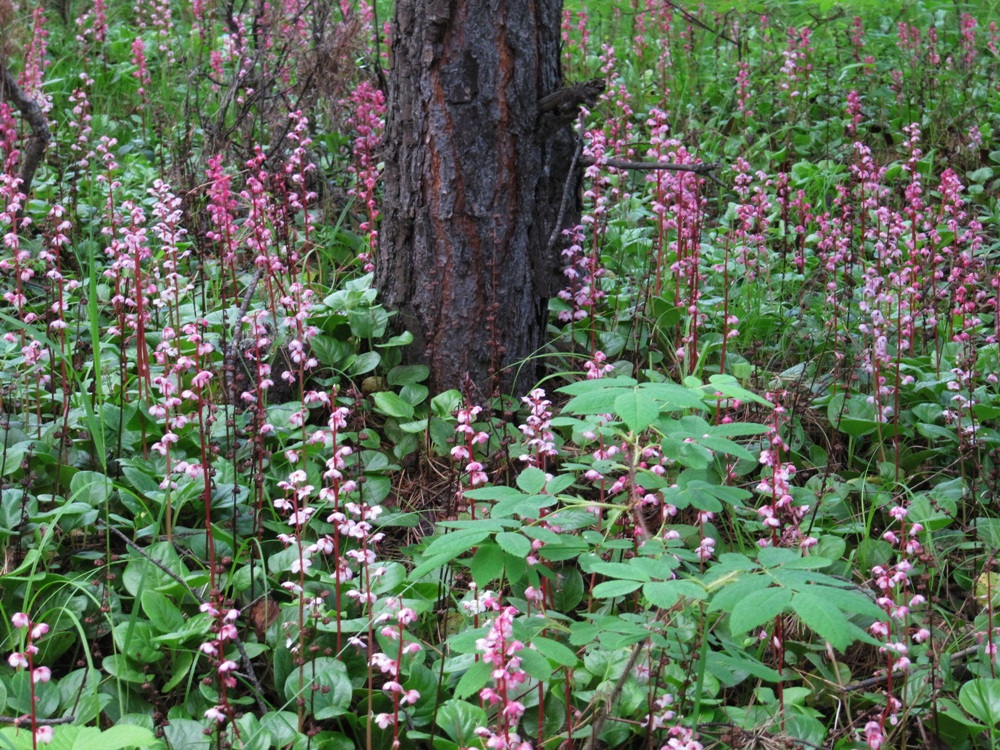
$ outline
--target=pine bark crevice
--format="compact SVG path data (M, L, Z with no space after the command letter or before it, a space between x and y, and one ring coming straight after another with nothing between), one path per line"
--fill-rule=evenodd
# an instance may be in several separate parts
M523 392L534 384L540 370L534 357L545 338L547 300L557 291L560 278L559 250L549 245L567 179L575 144L573 129L567 122L543 128L539 102L560 87L559 42L561 0L396 0L384 151L385 199L375 278L387 304L398 312L398 325L414 334L410 358L430 365L432 391L462 386L470 380L482 393Z

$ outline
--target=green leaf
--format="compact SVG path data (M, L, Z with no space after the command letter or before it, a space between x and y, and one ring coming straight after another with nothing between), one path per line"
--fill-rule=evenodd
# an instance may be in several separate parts
M554 505L558 502L558 498L551 495L520 495L517 497L499 502L491 509L491 518L503 518L515 515L525 518L538 518L540 510Z
M71 498L85 503L92 507L101 507L109 498L113 490L113 482L109 477L98 472L88 471L80 471L73 475L70 485Z
M614 403L615 411L622 419L632 432L639 433L648 428L659 416L659 403L642 390L634 389L621 394L616 398Z
M961 688L959 694L959 700L962 707L971 715L989 727L996 727L1000 720L1000 679L992 678L975 678L965 683Z
M428 557L446 554L450 554L453 558L463 553L487 538L492 531L488 528L468 528L448 532L432 541L424 551L424 556Z
M381 360L381 355L376 352L366 352L358 355L349 366L346 373L351 376L358 376L373 371L378 365Z
M532 677L540 682L547 682L552 679L553 669L548 659L537 651L530 648L525 648L517 654L521 659L521 667L525 673Z
M771 579L762 575L744 575L728 581L717 590L711 601L708 611L721 611L731 613L737 604L748 595L771 586Z
M623 389L604 386L602 390L582 394L571 399L564 407L564 411L573 414L596 415L615 412L615 404L618 397L623 394ZM600 380L588 381L597 383L604 382Z
M559 642L548 638L540 637L536 637L531 640L531 644L543 655L553 662L561 666L573 668L578 665L579 659L571 649Z
M660 410L670 411L674 412L689 409L706 410L706 404L698 392L674 383L646 383L641 386L642 391L660 402Z
M374 401L376 411L386 416L409 420L414 416L414 409L413 405L405 401L392 391L381 391L374 394Z
M145 589L139 594L143 610L147 617L160 633L169 633L183 629L186 622L182 614L174 603L166 596L161 593L151 589Z
M534 495L541 493L545 487L546 481L546 473L537 467L526 467L518 476L516 480L517 486L526 493Z
M745 402L754 402L769 407L773 407L772 403L753 392L741 387L738 382L732 375L724 374L717 374L709 376L709 385L704 387L708 390L715 392L719 392L728 397L738 399Z
M94 727L85 727L69 725L53 727L53 738L51 743L45 747L49 750L122 750L157 746L157 740L151 731L145 728L128 724L120 724L104 730ZM6 728L0 731L0 748L32 748L32 741L30 729Z
M745 633L762 625L772 620L783 612L792 599L792 592L787 589L779 587L770 587L750 593L741 599L734 607L730 616L730 630L735 635Z
M456 698L463 699L479 692L486 684L490 677L492 670L491 665L481 660L476 662L463 674L455 688L454 694Z
M395 367L388 373L387 380L390 386L400 386L411 385L423 382L428 378L430 371L429 366L417 364L418 365L403 365Z
M442 703L438 709L436 717L436 725L448 735L454 742L463 747L476 746L479 741L475 732L478 727L486 726L488 722L487 712L479 706L471 704L463 700L452 699Z
M706 590L696 582L678 579L669 581L648 583L643 586L643 594L652 605L665 609L671 608L682 598L697 600L702 600L706 598Z
M493 581L501 577L504 569L504 554L499 545L487 542L479 547L469 563L473 578L476 584L480 589L484 588Z
M866 638L865 632L849 621L845 614L831 605L822 595L804 591L793 594L791 609L805 625L831 644L836 650L844 651L852 642Z
M348 712L352 697L353 689L344 663L331 657L322 656L291 671L284 684L284 696L293 706L298 697L304 697L310 708L311 714L318 720L334 718ZM314 686L320 689L313 690Z
M501 532L496 534L496 542L504 551L515 556L526 557L530 554L532 545L531 541L522 534L513 532Z
M601 583L594 587L593 595L599 598L609 598L627 595L642 586L642 581L618 580L613 580Z

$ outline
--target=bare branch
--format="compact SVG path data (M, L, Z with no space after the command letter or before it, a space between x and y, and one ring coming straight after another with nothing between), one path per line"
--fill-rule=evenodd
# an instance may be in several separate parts
M720 168L720 164L716 162L696 164L680 164L668 162L656 162L632 161L613 159L609 159L600 163L600 165L617 169L637 171L651 171L655 170L693 173L707 178L721 187L726 186L714 176L713 172ZM583 157L579 162L584 166L591 166L597 163L592 157Z
M31 136L21 156L21 164L19 176L21 180L20 193L29 194L35 172L50 141L51 136L45 116L40 106L24 93L7 67L0 60L0 102L8 100L19 110L31 129Z
M76 717L71 715L62 717L52 718L35 718L35 724L39 726L53 726L57 725L70 724L76 722ZM26 725L31 725L31 715L16 716L18 717L4 716L0 716L0 724L11 724L15 726Z
M143 558L155 566L186 589L189 594L201 605L207 601L201 596L182 578L142 548L115 527L103 527L122 540L127 546L135 551ZM256 675L252 664L241 639L238 634L232 639L240 654L246 677L254 689L254 695L258 708L262 713L266 713L268 709L263 700L263 689Z

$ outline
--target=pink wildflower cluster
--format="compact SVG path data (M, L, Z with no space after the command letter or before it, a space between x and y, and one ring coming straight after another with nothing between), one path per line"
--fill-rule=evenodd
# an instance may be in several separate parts
M402 677L402 664L404 656L416 654L422 650L421 644L415 641L405 641L405 628L417 620L417 613L412 609L403 605L400 599L393 597L386 600L387 611L375 619L380 623L386 623L380 632L384 639L396 642L397 646L395 657L391 657L383 652L373 651L370 657L370 664L389 678L383 685L383 690L391 694L393 702L393 713L378 713L374 718L375 723L382 729L386 729L391 725L393 729L392 750L398 750L399 746L400 714L403 707L416 704L420 700L421 694L417 689L406 690L401 683Z
M488 483L488 477L483 464L475 455L475 446L487 444L489 438L488 434L482 430L478 430L473 426L475 421L482 411L482 407L466 405L457 411L456 440L456 444L451 450L451 456L457 462L465 464L463 470L469 486L474 487ZM475 506L474 500L470 506L471 516L475 520ZM457 495L461 503L463 491L460 487Z
M571 243L561 252L565 260L564 273L569 282L568 286L558 293L558 297L568 304L569 309L560 311L559 319L564 322L578 321L590 317L593 321L597 306L605 294L601 289L599 279L606 273L601 266L600 255L601 239L609 206L607 191L610 187L610 180L606 173L607 151L607 140L602 129L593 129L584 134L583 154L593 162L585 171L585 178L590 185L583 197L589 207L581 218L581 224L563 232ZM588 235L591 242L587 248Z
M588 52L590 33L588 28L589 16L585 10L576 11L576 24L574 28L572 12L568 9L563 9L561 29L564 64L563 68L568 76L573 70L574 56L578 54L581 58L585 59Z
M236 661L226 656L227 645L237 641L238 633L235 623L241 613L235 608L221 609L212 602L206 602L200 605L200 611L214 619L210 630L213 637L202 643L199 649L214 664L219 686L220 703L205 711L205 717L220 724L227 719L234 719L233 710L227 698L227 690L235 688L237 683L234 674L238 666Z
M794 99L802 95L812 69L810 58L813 49L811 45L811 29L807 27L799 28L789 27L787 34L787 47L782 53L785 61L780 72L785 75L785 80L780 83L780 88L788 93L789 97Z
M755 490L767 500L757 511L767 535L758 540L758 544L763 547L796 545L804 551L816 545L817 539L803 535L800 524L810 508L805 505L795 505L791 490L791 480L797 468L782 455L790 449L781 436L781 430L787 418L785 408L778 402L775 394L767 394L775 403L767 434L767 446L761 452L759 462L767 469Z
M383 131L386 108L384 94L368 82L362 82L350 95L352 115L347 124L358 133L354 141L354 162L347 170L355 176L355 183L348 192L360 202L366 217L359 228L366 237L368 246L358 257L366 272L374 271L374 260L378 245L379 234L377 224L380 214L376 197L376 186L379 178L378 165L378 152Z
M476 732L491 750L532 750L532 745L526 741L522 741L517 732L519 722L525 711L525 705L513 697L514 690L526 680L527 675L521 668L521 659L517 654L525 648L525 644L514 638L513 629L516 608L510 606L502 608L495 604L499 610L491 623L487 635L475 643L484 661L492 666L491 677L494 686L482 688L480 698L497 709L494 727L477 727Z
M51 726L38 724L35 709L38 699L35 686L39 683L48 683L52 676L50 668L46 666L35 666L35 657L39 651L37 641L49 632L49 626L44 623L34 623L26 613L18 612L12 616L11 621L14 627L24 633L24 650L11 652L7 660L9 665L16 670L26 669L31 677L29 682L31 706L29 715L17 718L16 723L29 722L33 733L33 744L51 742L53 738L53 730Z
M93 0L92 5L83 12L76 20L78 31L76 38L78 42L85 45L92 40L95 46L99 47L104 44L108 29L107 14L107 0Z
M43 87L45 70L51 63L47 56L47 38L49 33L45 27L47 21L43 6L37 6L33 13L33 29L30 42L25 55L23 69L18 79L26 95L36 102L45 114L51 111L53 105L52 96L44 91Z
M703 744L697 740L698 735L693 730L679 725L675 725L668 730L669 739L666 744L661 747L661 750L704 750Z
M151 82L147 66L145 52L146 48L142 37L138 36L133 40L132 47L132 62L136 69L132 75L138 81L139 86L137 91L144 105L148 105L149 101L147 88Z
M750 65L746 61L737 63L738 71L735 81L737 101L737 109L745 120L751 119L754 113L749 104L751 94L750 85Z
M80 76L80 86L73 90L69 98L72 118L66 125L75 134L70 143L70 149L73 154L76 167L80 173L86 173L95 154L90 141L92 133L92 109L89 99L88 91L94 82L84 71Z
M898 529L888 529L881 537L898 551L899 559L891 566L877 565L872 568L873 581L878 594L876 602L885 614L884 619L875 621L869 628L871 634L885 643L879 650L886 656L886 705L877 719L869 720L864 729L864 736L869 748L875 750L882 747L886 739L886 728L899 722L902 702L893 695L894 681L897 675L904 675L910 670L909 641L919 644L931 637L931 631L925 627L913 624L911 617L914 609L927 603L923 594L913 593L910 577L913 566L910 559L923 551L917 537L924 530L920 523L907 523L908 510L902 504L889 508L888 515L899 524Z
M528 465L544 468L547 458L559 455L555 445L555 436L551 429L551 422L553 415L551 409L551 402L547 399L544 389L537 388L521 399L529 408L529 413L523 424L518 427L527 440L526 444L528 451L519 458Z

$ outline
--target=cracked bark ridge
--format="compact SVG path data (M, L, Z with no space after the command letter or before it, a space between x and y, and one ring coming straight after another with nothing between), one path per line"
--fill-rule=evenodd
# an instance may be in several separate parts
M529 359L544 343L548 301L561 282L558 249L548 247L566 182L575 147L575 137L569 123L552 128L540 127L541 101L560 89L559 34L561 0L396 0L393 28L387 123L383 146L385 194L382 231L375 278L387 304L399 312L397 324L415 335L408 358L430 365L432 391L461 387L466 375L479 390L490 396L499 389L520 394L534 385L539 372L537 359Z
M16 80L4 63L0 60L0 101L10 101L20 112L31 129L31 135L21 155L21 166L18 175L21 181L19 190L26 195L29 195L34 175L51 138L47 122L40 106L23 92Z

